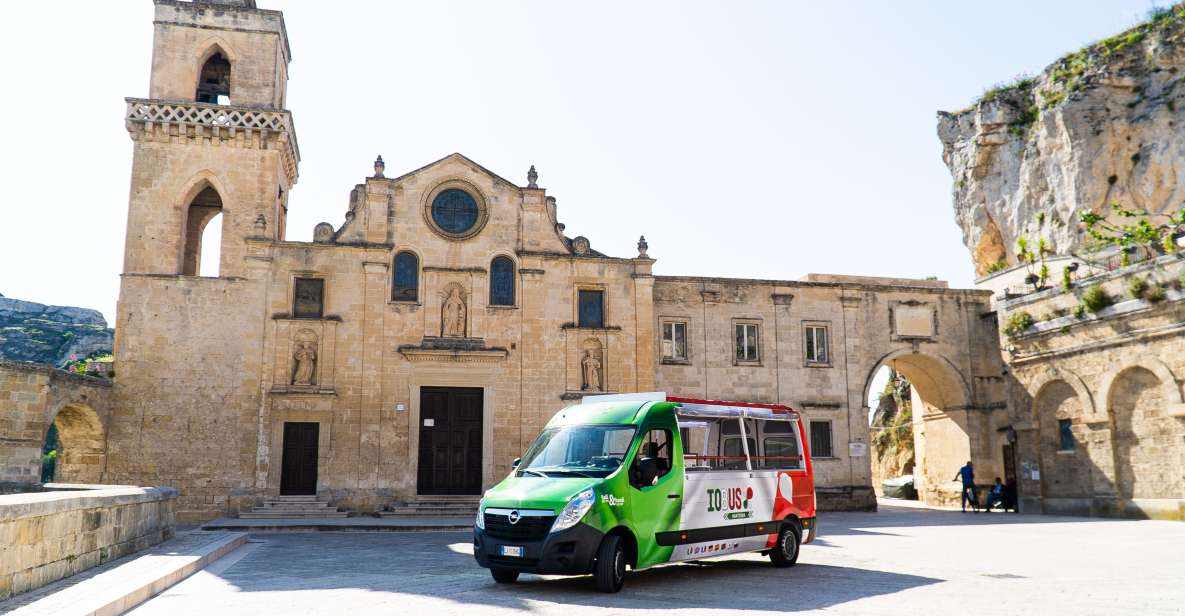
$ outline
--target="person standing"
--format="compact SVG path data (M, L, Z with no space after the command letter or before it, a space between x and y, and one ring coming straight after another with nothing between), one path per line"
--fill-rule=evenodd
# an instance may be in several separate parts
M968 461L958 472L954 480L961 480L962 484L961 504L963 513L964 512L969 501L974 512L978 512L979 507L976 489L974 481L974 471L972 462Z

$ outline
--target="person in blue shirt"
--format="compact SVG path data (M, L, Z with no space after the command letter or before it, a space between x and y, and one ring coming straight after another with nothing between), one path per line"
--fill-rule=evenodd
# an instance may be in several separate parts
M1004 492L1005 487L1002 483L1001 478L995 478L995 483L986 497L986 509L989 513L992 510L993 506L999 504L1003 510Z
M966 512L967 503L970 502L974 512L978 512L979 508L978 503L978 497L974 481L974 472L972 462L968 461L965 466L961 468L954 479L962 481L962 494L961 503L963 512Z

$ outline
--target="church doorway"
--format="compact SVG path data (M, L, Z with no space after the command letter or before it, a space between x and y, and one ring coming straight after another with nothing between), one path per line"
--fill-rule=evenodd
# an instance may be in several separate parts
M422 495L477 495L481 493L482 475L483 389L477 388L421 387L420 410L418 478L417 492Z
M319 424L315 422L284 422L280 487L280 495L316 495L318 466Z

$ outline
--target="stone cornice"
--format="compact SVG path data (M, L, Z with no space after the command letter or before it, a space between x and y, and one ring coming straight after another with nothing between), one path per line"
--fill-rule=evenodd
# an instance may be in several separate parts
M191 102L126 98L127 108L125 119L126 127L134 140L166 141L176 137L198 141L209 138L234 143L246 148L277 149L281 154L283 167L290 185L297 182L300 155L291 113L287 111Z
M447 349L430 349L412 345L403 345L398 348L398 352L407 360L413 362L479 363L492 363L505 360L508 355L508 350L500 348L489 348L477 350Z

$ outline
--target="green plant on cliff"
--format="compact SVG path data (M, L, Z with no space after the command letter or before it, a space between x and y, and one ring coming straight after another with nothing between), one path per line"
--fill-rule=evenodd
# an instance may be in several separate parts
M1008 264L1006 260L1002 258L1002 259L988 265L986 269L986 274L989 275L997 273L1002 271L1008 268Z
M1110 297L1100 284L1094 284L1087 288L1084 292L1081 299L1083 305L1090 313L1097 313L1111 305L1112 301Z
M1006 320L1003 329L1003 333L1009 338L1013 338L1018 336L1031 327L1035 322L1033 316L1026 311L1020 311L1010 315Z
M1098 213L1087 211L1080 214L1079 219L1087 234L1103 246L1111 246L1122 251L1121 265L1131 264L1131 254L1141 252L1146 259L1156 253L1174 252L1176 247L1176 238L1185 232L1185 207L1170 214L1152 214L1144 210L1126 208L1114 201L1111 206L1111 220Z
M1142 299L1149 287L1147 282L1143 277L1137 276L1130 279L1127 286L1127 291L1130 298L1135 299Z
M1073 286L1073 273L1069 265L1063 266L1062 273L1062 286L1063 290L1068 292L1072 290Z
M1156 283L1149 286L1143 294L1144 299L1152 303L1158 303L1165 300L1167 295L1167 291L1163 285L1159 283Z

